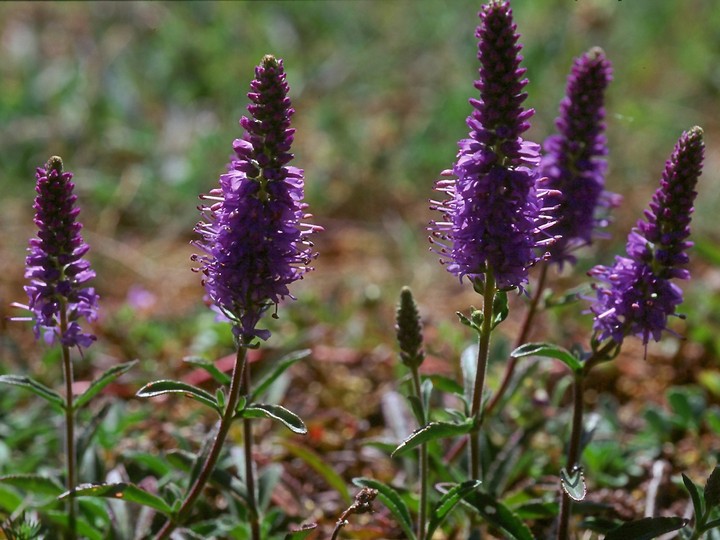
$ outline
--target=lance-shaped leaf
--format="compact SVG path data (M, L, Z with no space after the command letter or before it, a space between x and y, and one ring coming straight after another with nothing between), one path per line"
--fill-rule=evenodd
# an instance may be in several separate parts
M100 377L93 381L83 393L77 397L73 405L74 409L77 410L87 404L92 398L103 390L107 386L115 380L138 364L138 359L130 362L119 364L103 372Z
M296 415L287 409L279 405L258 403L252 403L236 413L236 418L259 418L266 417L281 423L294 433L303 434L307 434L307 428L301 419Z
M491 496L478 490L474 490L464 496L463 502L474 509L490 523L497 527L501 528L508 536L511 540L535 540L529 528L524 524L522 520L505 505Z
M74 493L75 497L94 497L107 498L126 501L135 503L152 508L167 516L171 516L172 512L170 507L164 500L159 497L141 489L134 484L124 483L118 483L114 484L81 484L73 491L67 491L61 494L58 498L63 500L69 497Z
M693 504L694 510L696 516L702 516L704 513L704 507L703 500L700 494L700 491L698 487L689 477L682 473L683 482L690 495Z
M149 398L170 393L180 393L186 396L210 407L215 410L218 414L222 415L222 410L213 395L199 388L187 383L171 380L159 380L147 384L136 393L137 397Z
M0 383L21 387L28 390L44 399L53 406L61 410L65 409L65 401L63 397L55 391L27 376L9 375L0 375Z
M352 498L350 494L343 478L315 452L303 446L294 444L287 440L283 440L279 442L283 447L296 457L302 460L324 479L328 484L340 494L344 501L348 507L352 502Z
M365 487L377 490L380 502L386 506L403 530L408 540L415 540L416 536L413 530L412 520L410 512L407 506L398 493L390 486L376 480L364 477L353 478L353 484L359 487ZM428 533L427 538L432 536Z
M707 508L712 508L716 506L720 503L720 466L716 466L707 481L704 491L704 499Z
M650 540L662 535L668 533L678 530L684 527L688 524L688 520L677 517L658 517L652 518L648 517L637 521L627 522L606 534L605 540Z
M215 364L203 358L194 356L192 356L183 358L183 361L198 368L202 369L208 373L215 381L223 385L229 385L231 382L231 377L217 368Z
M60 483L53 479L35 474L19 474L15 475L9 475L0 477L0 483L12 486L33 494L57 497L63 492L64 488Z
M105 537L103 533L96 527L90 524L84 519L80 518L76 520L75 526L77 534L83 539L92 540L103 540ZM44 516L57 525L66 529L69 529L69 517L66 512L57 510L50 510L43 512Z
M280 359L274 367L263 377L256 383L254 388L250 397L250 401L253 401L262 395L287 369L300 360L310 355L311 351L310 349L303 349L305 350L296 351L287 355Z
M572 371L576 373L580 372L583 366L579 359L566 349L551 343L527 343L512 351L511 356L515 358L521 358L531 356L537 356L556 359L562 362Z
M582 469L578 468L569 473L564 467L560 472L560 477L562 489L565 491L570 498L576 501L581 501L586 497L587 489Z
M448 516L458 503L462 501L464 497L479 487L481 482L477 480L471 480L453 486L444 493L440 500L436 503L431 512L426 535L427 538L432 538L434 532Z
M415 431L398 446L392 453L393 457L401 455L422 444L430 441L442 438L454 437L466 434L473 430L474 426L473 419L466 419L466 421L461 423L439 422L430 422L425 426Z
M226 471L216 467L212 472L210 478L210 483L219 489L224 489L247 503L247 490L245 484L241 479ZM198 457L191 453L181 450L173 450L167 453L168 463L179 470L193 474L193 469L198 461ZM195 479L191 476L191 480Z

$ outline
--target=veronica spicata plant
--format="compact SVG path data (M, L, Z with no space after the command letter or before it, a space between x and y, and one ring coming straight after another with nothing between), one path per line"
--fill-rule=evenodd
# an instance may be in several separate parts
M65 493L67 514L64 523L65 537L72 539L77 537L78 521L74 492L78 481L78 451L76 446L75 423L76 412L113 380L132 367L133 362L115 366L103 374L75 399L73 392L74 375L71 351L76 348L81 357L84 349L92 345L96 339L82 324L96 320L98 312L98 296L88 283L96 276L85 256L90 248L81 235L82 224L77 220L80 210L76 203L77 197L74 193L73 173L63 170L63 161L59 156L52 156L45 166L36 170L35 223L38 229L37 237L30 239L25 274L30 283L25 288L28 298L28 305L16 303L12 305L31 311L29 317L13 317L17 321L32 321L35 337L49 344L58 343L61 349L64 380L64 396L27 376L7 375L0 376L0 382L22 387L45 399L52 406L65 412ZM26 485L31 485L34 480L26 477ZM48 482L46 478L39 478L38 482ZM87 523L80 520L82 526L89 527Z
M659 342L662 333L667 327L669 317L677 314L676 310L682 301L682 292L672 279L689 279L689 273L685 266L689 260L686 250L693 244L687 240L690 233L690 222L696 193L695 188L702 169L704 154L703 130L695 126L680 137L662 175L660 186L655 193L645 215L629 235L626 248L627 257L617 257L614 266L596 266L588 274L601 282L594 286L597 296L591 307L594 318L594 330L591 351L574 360L568 352L560 353L555 349L553 355L566 354L565 360L573 372L573 415L566 469L561 474L563 486L558 538L562 540L569 538L569 524L571 509L571 499L580 500L586 495L580 462L583 427L583 393L585 380L594 366L617 355L626 337L632 335L640 337L646 347L650 337ZM674 531L684 525L675 523Z
M541 231L549 225L542 211L545 192L536 188L537 168L540 162L539 145L523 139L522 134L530 128L529 120L535 111L522 107L527 95L523 90L527 84L521 62L519 38L509 2L493 1L483 6L477 31L480 78L474 84L480 92L479 99L470 99L473 110L467 121L470 133L468 138L461 140L455 165L437 183L436 189L447 196L444 201L433 201L432 208L444 214L442 220L431 222L432 241L448 271L460 278L467 277L483 298L483 308L464 321L479 333L478 359L474 369L474 382L470 414L475 423L479 425L491 330L507 315L504 291L515 288L522 289L528 278L528 270L538 259L535 251L551 239L540 239ZM480 479L478 437L473 433L470 437L470 474L472 479Z
M237 345L237 355L227 394L219 393L217 399L199 389L171 381L159 381L146 385L137 395L148 397L168 392L180 392L201 397L201 401L213 407L220 416L219 425L207 452L198 457L199 472L193 479L179 508L156 535L157 540L167 537L177 526L187 521L191 510L213 471L232 423L237 419L242 419L244 439L246 498L251 539L260 540L260 526L252 454L253 439L251 419L264 416L280 421L295 433L306 433L306 428L297 416L280 406L252 402L258 393L252 390L246 351L269 337L269 330L257 328L265 312L290 295L288 286L309 271L314 254L308 236L319 228L306 224L303 171L288 165L293 156L290 152L294 131L289 124L293 114L283 62L268 54L255 70L255 78L250 85L248 115L240 119L245 135L233 143L234 155L220 181L220 185L201 198L210 203L200 208L204 218L194 230L202 237L194 243L203 253L192 257L198 264L207 296L223 319L230 321ZM283 362L280 369L286 369L291 362Z
M574 264L576 260L574 253L579 247L589 245L597 231L607 225L609 210L619 205L621 197L605 190L606 158L608 152L605 131L604 94L612 78L612 67L601 48L596 47L575 59L567 81L565 95L560 104L560 113L555 122L557 133L548 137L543 145L545 151L540 164L540 181L548 191L544 200L553 223L541 233L541 238L552 237L553 241L542 248L549 255L539 263L539 275L522 326L515 343L517 348L528 341L534 320L541 308L540 301L544 293L550 265L555 264L562 268L565 263ZM511 357L498 390L492 397L485 410L489 414L500 403L513 379L518 359Z

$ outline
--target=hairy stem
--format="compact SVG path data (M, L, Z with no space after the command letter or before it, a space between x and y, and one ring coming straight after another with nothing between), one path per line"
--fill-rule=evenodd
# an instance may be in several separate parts
M548 263L543 260L535 292L532 297L526 316L515 344L516 349L527 342L535 316L538 312L537 308L544 289L549 267ZM488 415L494 410L506 392L512 380L518 359L511 357L508 362L500 387L488 403L485 410Z
M422 442L419 451L419 469L420 497L418 521L418 540L425 540L425 532L428 498L428 476L429 470L427 444ZM427 414L424 408L422 398L421 385L418 366L411 368L414 392L418 400L423 421L427 423Z
M161 540L168 537L178 524L186 520L193 505L201 493L216 464L234 417L235 411L243 384L244 372L247 368L246 363L247 348L241 345L238 349L225 410L220 422L219 429L207 459L201 471L188 492L174 520L168 520L155 537L155 540Z
M572 426L567 458L566 469L570 475L573 473L579 465L580 451L580 445L583 428L583 410L584 374L581 372L574 374L573 395L573 407ZM558 540L569 540L569 522L572 504L569 496L563 488L559 520L558 533Z
M245 463L245 477L247 492L247 500L251 530L251 536L252 540L260 540L260 534L259 517L256 498L254 473L252 452L253 444L253 438L251 420L250 418L243 418L244 449ZM241 394L249 396L251 387L250 382L250 370L246 367L242 381Z
M74 377L69 347L63 344L62 349L63 365L65 388L65 428L66 450L66 488L70 493L67 504L68 518L68 524L67 539L72 540L77 539L76 503L73 491L77 484L76 455L74 429L73 381ZM61 337L67 331L68 325L66 307L62 306L60 310L60 327Z
M493 302L496 290L493 271L488 269L484 286L483 303L483 321L479 339L476 373L472 399L471 415L479 425L481 413L482 397L484 388L489 352L490 338L492 329L493 309ZM469 434L470 446L470 469L471 479L480 480L480 462L478 433L474 431Z

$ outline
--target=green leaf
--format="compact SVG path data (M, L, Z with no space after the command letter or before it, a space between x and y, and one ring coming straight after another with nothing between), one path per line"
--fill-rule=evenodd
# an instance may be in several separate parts
M152 453L146 452L133 451L124 453L124 458L132 463L136 463L147 469L157 477L161 477L171 472L172 468L168 463L167 459L158 455Z
M313 523L309 524L304 524L297 530L288 532L283 540L303 540L309 536L317 527L317 524Z
M252 403L237 413L237 417L248 418L260 418L264 417L278 421L287 427L291 431L298 434L307 434L307 428L300 418L292 412L285 408L279 405L256 403Z
M59 496L65 489L60 483L53 479L34 474L19 474L0 477L0 483L16 487L26 492L41 495L47 495L55 497Z
M606 534L605 540L651 540L661 535L681 529L688 524L688 520L677 517L658 517L652 518L648 517L635 521L627 522Z
M46 400L53 406L61 410L65 409L65 401L63 397L55 391L27 376L11 375L0 375L0 383L16 386L24 388Z
M491 524L502 529L514 540L535 540L530 530L515 513L502 503L484 492L474 490L464 496L463 502L475 510Z
M376 480L364 477L353 478L353 484L359 487L366 487L378 490L378 499L385 505L395 518L409 540L413 540L417 537L413 531L412 519L410 512L407 506L398 493L391 487L383 483ZM430 533L426 536L430 538Z
M250 397L250 401L253 401L262 395L287 369L300 360L309 356L311 352L310 348L305 350L296 351L287 355L280 359L273 369L258 382L252 392Z
M212 450L220 428L220 422L216 422L206 435L202 444L199 452L195 455L188 483L191 487L200 474Z
M682 479L684 484L690 495L693 504L694 510L696 516L702 516L704 512L704 508L703 501L701 497L699 488L689 477L682 473Z
M136 397L149 398L170 393L181 393L188 397L208 406L215 410L218 414L222 415L222 411L213 395L205 391L190 384L178 381L170 380L159 380L147 384L136 393Z
M286 439L279 442L285 449L296 457L302 460L324 479L328 484L340 494L344 501L348 506L352 503L352 499L343 478L320 456L313 451L303 446L296 445Z
M462 423L436 422L430 422L425 426L415 431L396 448L391 455L394 457L401 455L422 444L433 440L464 435L472 431L474 424L473 419L468 419Z
M436 374L425 377L422 378L426 380L428 379L432 381L434 388L438 389L439 391L452 394L464 399L465 399L463 387L457 381L445 376Z
M497 291L493 300L493 314L492 329L493 329L506 319L509 313L509 311L506 291Z
M76 531L79 535L82 538L90 540L103 540L105 537L102 531L99 531L96 527L89 524L85 519L80 518L76 520ZM66 529L69 527L69 517L65 511L55 510L49 510L44 512L44 516L54 523Z
M586 497L587 489L582 469L578 468L569 473L564 467L560 472L560 477L562 489L565 491L570 498L576 501L581 501Z
M423 408L421 400L417 396L413 395L408 395L407 399L410 404L412 410L416 420L419 426L425 425L425 417Z
M231 377L217 368L215 364L203 358L195 356L182 358L184 362L201 369L205 371L217 382L222 385L229 385L231 382Z
M464 497L479 487L481 482L477 480L470 480L454 486L444 493L440 500L436 503L431 512L426 535L427 538L432 538L433 533L442 523L458 503L462 501Z
M242 480L226 471L216 467L211 474L210 481L217 489L225 489L247 502L247 490L245 485ZM170 464L181 471L192 473L193 466L198 460L194 454L181 450L173 450L167 453L167 459ZM175 501L179 505L182 501L179 499ZM189 483L187 484L192 484L192 476Z
M22 503L23 497L19 495L16 491L10 488L0 485L0 508L8 515L12 514L20 505Z
M578 373L582 370L583 366L579 359L574 356L571 352L564 348L550 343L528 343L519 347L512 352L511 356L515 358L521 358L529 356L537 356L551 358L559 360L574 372Z
M138 359L130 362L119 364L107 370L96 379L90 385L74 402L73 406L75 410L78 410L90 401L96 395L112 382L138 364Z
M707 480L704 492L704 498L707 508L710 508L714 507L720 503L720 466L716 466Z
M78 486L74 491L75 497L94 497L107 498L135 503L152 508L169 517L172 513L170 506L162 499L141 489L133 484L125 483L118 483L114 484L83 484ZM57 497L61 500L68 498L73 492L68 491Z

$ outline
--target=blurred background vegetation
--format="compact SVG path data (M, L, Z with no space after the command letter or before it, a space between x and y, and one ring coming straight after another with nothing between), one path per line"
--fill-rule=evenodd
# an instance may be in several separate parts
M34 170L54 154L62 156L67 169L73 171L103 312L98 328L101 342L87 353L100 366L141 356L144 370L164 378L181 369L180 357L198 351L213 359L231 350L228 328L216 328L202 301L202 290L189 262L199 194L213 188L229 157L256 64L268 53L284 59L296 114L295 164L306 171L307 200L324 233L317 235L317 270L292 289L300 301L282 307L269 345L280 348L309 343L330 347L326 360L339 361L370 351L384 361L393 361L393 309L402 284L411 284L426 319L431 352L449 363L473 337L455 322L453 313L479 300L439 266L425 239L434 179L453 162L459 140L467 135L465 123L477 70L475 29L480 0L245 1L241 2L25 2L0 4L0 291L2 371L28 370L27 360L43 356L46 371L56 373L52 353L31 348L32 331L23 324L6 324L10 301L24 302L22 275L27 239L35 234L32 218ZM609 234L562 284L575 285L592 264L610 262L657 186L664 164L682 131L697 124L705 129L707 153L694 222L693 282L685 284L688 321L677 326L694 343L680 351L679 339L650 349L650 357L679 357L679 363L698 362L714 400L720 397L720 383L713 370L720 344L720 252L716 210L720 201L720 4L714 0L512 0L529 78L527 106L537 109L528 138L540 142L551 132L572 59L593 46L602 46L614 65L614 80L607 95L607 119L610 150L608 188L625 196ZM658 373L635 367L633 384L607 387L628 397L657 397L658 387L678 381L678 369ZM580 308L553 321L566 338L586 342L590 317L577 317ZM361 397L372 387L358 381L353 392L321 402L352 408L369 406ZM342 370L326 374L328 384L349 385ZM303 382L318 392L332 392L331 386L318 388L311 378ZM508 321L506 331L510 336L519 323ZM637 346L628 350L637 359L643 351ZM698 382L695 371L684 382Z

